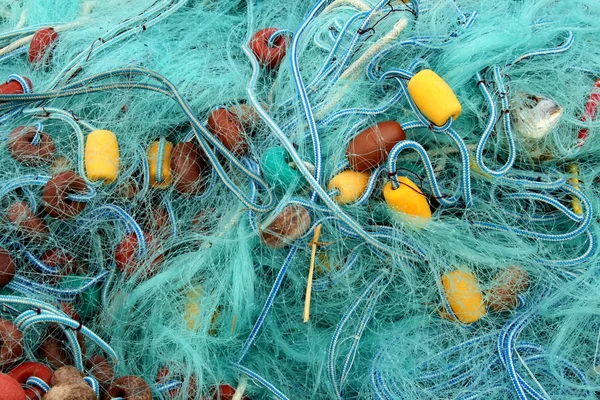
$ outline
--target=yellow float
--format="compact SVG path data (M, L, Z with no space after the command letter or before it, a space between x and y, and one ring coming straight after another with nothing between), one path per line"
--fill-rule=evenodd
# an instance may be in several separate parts
M442 284L447 302L452 310L452 312L459 321L465 324L470 324L480 319L486 314L486 310L482 293L480 289L476 278L472 273L458 270L456 270L442 275Z
M157 176L159 161L159 141L155 141L149 147L147 155L149 167L150 179L150 184L156 188L166 188L172 183L172 177L170 169L171 154L173 146L171 142L165 141L162 157L162 162L161 169L162 175L159 180Z
M364 172L356 172L351 170L347 170L340 173L330 180L328 187L329 192L337 189L339 193L334 198L335 201L340 204L346 204L351 203L359 199L366 189L370 177L370 173Z
M431 210L428 201L416 184L406 177L397 177L398 181L400 185L397 189L393 189L391 181L384 186L383 192L384 198L389 207L396 211L398 211L413 216L429 220L431 217Z
M115 181L118 175L119 167L119 148L116 136L113 132L106 130L95 130L90 133L86 140L84 159L86 174L89 180L94 181L104 180L106 184Z
M408 92L418 109L432 122L436 125L441 126L445 124L449 118L456 120L462 112L462 108L460 103L450 86L439 76L434 72L430 70L422 70L413 76L408 83Z

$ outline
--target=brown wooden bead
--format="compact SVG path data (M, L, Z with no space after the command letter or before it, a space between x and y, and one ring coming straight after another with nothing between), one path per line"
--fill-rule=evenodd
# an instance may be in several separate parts
M142 379L136 376L124 376L115 380L109 388L108 391L108 398L122 397L128 400L152 400L152 393L148 384Z
M53 368L59 368L63 366L72 364L72 358L68 351L60 340L52 336L48 336L43 340L38 349L38 354L40 358L44 360Z
M19 228L26 238L31 239L41 239L45 237L49 234L49 230L44 220L38 216L34 214L29 205L29 204L23 201L18 201L13 203L7 208L6 215L8 220L13 224Z
M192 142L182 142L174 145L171 155L170 167L172 172L175 189L182 193L186 193L195 194L200 192L202 184L201 179L201 164L200 151L197 145Z
M13 364L23 355L23 336L19 329L10 321L6 320L0 318L0 370L10 367Z
M261 236L266 245L275 249L280 248L292 243L305 233L310 226L311 220L309 213L305 208L298 205L291 205L284 208L280 214L265 228L261 232Z
M491 288L486 293L486 301L489 307L495 311L504 311L514 309L518 304L517 295L527 289L529 285L528 274L524 269L515 266L511 266L500 271L496 276L492 282Z
M220 108L213 111L209 116L207 125L209 130L215 137L221 141L226 148L236 155L241 156L248 152L248 146L246 140L244 131L236 115L227 109Z
M28 166L38 166L50 163L55 153L55 146L53 141L47 133L43 132L39 132L39 143L33 145L33 140L36 134L36 128L31 126L22 126L13 130L9 136L7 143L8 149L12 157L17 161Z
M66 219L74 217L82 211L85 207L87 203L71 200L67 196L70 194L84 194L88 191L85 182L80 176L70 171L65 171L51 178L44 188L42 196L44 203L44 209L46 213L52 217L60 219Z
M106 358L100 355L93 355L86 363L86 367L89 371L89 373L93 375L101 385L105 386L109 384L114 378L114 370L110 362L106 360Z
M43 400L95 400L97 399L92 388L83 380L83 374L73 366L63 366L55 371L52 378L52 387L43 398Z
M0 287L4 286L11 282L13 278L16 271L16 265L12 257L8 251L3 248L0 248Z
M230 108L230 111L235 114L238 120L246 132L249 132L261 124L262 120L259 114L251 104L247 103L241 103ZM265 103L261 102L261 107L267 111L268 107Z
M399 142L406 139L406 135L400 124L394 121L385 121L372 126L358 134L349 144L346 153L349 162L353 169L358 172L362 172L367 171L385 162L388 154L394 146Z

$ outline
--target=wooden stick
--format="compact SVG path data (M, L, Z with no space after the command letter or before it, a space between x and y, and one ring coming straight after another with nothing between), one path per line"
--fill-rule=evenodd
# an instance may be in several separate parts
M25 45L29 43L34 38L34 33L17 40L3 48L0 49L0 56L1 56L19 48L20 47ZM60 32L76 27L83 25L84 21L75 21L75 22L67 24L55 26L54 28L56 32Z
M306 293L305 298L305 304L304 309L303 320L305 323L308 322L310 315L310 307L311 299L312 285L314 270L315 259L318 241L319 239L322 225L318 225L314 230L313 239L311 245L312 248L311 253L311 258L308 277Z
M231 334L233 334L235 330L236 316L234 313L231 324Z

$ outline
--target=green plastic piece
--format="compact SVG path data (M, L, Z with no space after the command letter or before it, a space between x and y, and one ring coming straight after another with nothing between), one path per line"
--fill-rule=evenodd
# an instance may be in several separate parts
M267 150L263 155L261 159L261 169L266 181L273 187L281 191L296 190L302 188L305 183L301 173L288 165L288 155L286 151L283 147L275 147Z
M101 303L101 288L97 285L93 285L78 295L74 305L75 309L82 319L88 319L94 316L99 310ZM89 282L90 278L86 276L69 275L60 280L60 287L63 289L75 289L80 287Z

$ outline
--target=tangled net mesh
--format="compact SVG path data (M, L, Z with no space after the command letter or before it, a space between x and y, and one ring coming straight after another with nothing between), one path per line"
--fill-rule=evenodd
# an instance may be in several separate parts
M105 358L116 376L140 376L157 399L232 398L221 385L237 388L237 398L342 399L509 398L597 398L600 388L597 225L600 123L584 113L596 79L600 78L600 3L591 0L457 1L268 1L166 0L152 1L0 0L0 76L25 75L34 84L31 93L0 94L2 246L16 263L16 274L0 291L0 318L13 322L23 333L24 353L10 362L0 361L0 369L7 374L21 361L39 361L54 369L70 364L99 381L98 398L145 398L110 394L113 379L102 379L93 366ZM400 123L407 135L370 174L370 180L350 204L342 204L327 184L343 170L350 170L346 148L361 131L389 119ZM433 124L406 87L417 72L430 69L444 79L462 105L462 114L448 124ZM201 189L187 195L155 174L168 162L159 161L170 143L194 142L200 150ZM115 133L119 150L118 175L113 182L92 179L86 174L85 145L89 133L100 128ZM86 187L68 195L83 195L84 208L75 216L55 218L44 192L49 180L68 170L80 176ZM23 125L50 137L56 150L46 162L32 166L15 159L9 148L11 132ZM424 222L392 209L384 198L385 186L400 176L408 177L416 186L400 183L406 195L424 197L433 215ZM245 152L226 151L210 131L209 115L225 107L244 127ZM248 45L255 32L273 26L287 53L277 68L262 67ZM50 25L60 37L42 63L28 61L29 40L7 52L6 47ZM286 186L267 179L263 157L274 148L284 148L285 162L299 177ZM475 322L461 317L451 279L457 271L463 275L456 284L481 310ZM282 231L298 233L275 249L269 245L269 227L287 209ZM315 252L309 322L302 321L311 252ZM524 132L527 123L553 125L536 137ZM460 285L473 277L476 290ZM148 157L151 145L160 156Z

